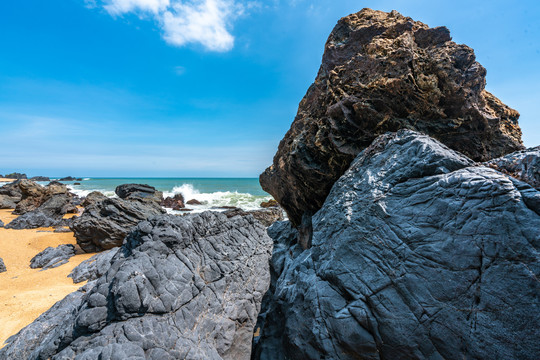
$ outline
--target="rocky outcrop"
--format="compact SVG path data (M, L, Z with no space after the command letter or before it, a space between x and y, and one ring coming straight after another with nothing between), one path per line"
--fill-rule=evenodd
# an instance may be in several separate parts
M22 180L17 184L22 193L22 199L17 205L13 213L16 214L22 214L5 226L6 228L15 229L29 229L62 225L63 216L68 213L76 213L78 210L75 205L73 196L64 185L57 182L52 182L45 187L43 187L30 180Z
M49 177L41 176L34 176L36 177L32 177L28 180L43 182L47 182L51 180L50 179Z
M170 208L177 211L182 209L185 208L184 199L182 194L176 194L172 197L168 197L164 199L161 203L162 207Z
M70 244L63 244L55 248L52 247L48 247L31 259L30 266L32 269L38 268L42 268L44 270L57 267L67 263L71 257L75 255L75 247Z
M67 176L67 177L60 178L58 181L82 181L82 178L76 178L71 176Z
M229 219L218 213L208 212L186 217L165 215L140 223L114 257L110 268L105 275L58 303L31 324L9 339L6 346L0 350L0 358L13 359L114 359L136 358L144 359L249 359L254 326L262 297L269 284L268 264L272 243L262 226L249 217Z
M260 206L263 208L275 207L279 207L279 203L274 199L270 199L269 201L265 201L261 202Z
M165 213L165 210L156 202L152 200L126 200L115 198L106 198L101 201L99 201L86 207L84 213L69 225L75 236L80 247L87 252L94 252L113 248L121 245L124 239L132 228L140 222L147 219L152 216Z
M16 180L27 179L27 175L23 173L19 173L15 172L14 173L6 174L4 177L8 179L14 179Z
M429 137L408 131L381 136L357 157L349 169L335 184L322 208L312 218L313 234L311 247L304 251L295 241L296 235L291 228L278 223L271 228L281 227L271 235L278 244L272 259L275 289L268 293L261 319L261 333L254 355L254 359L423 359L427 358L462 359L466 358L535 359L540 358L540 344L536 339L540 324L539 301L540 192L527 184L488 167L474 165L472 161Z
M4 263L2 258L0 258L0 273L8 271L7 270L7 269Z
M188 200L186 203L186 204L191 205L201 205L203 204L199 201L195 199L190 199L192 200Z
M72 278L74 283L79 283L85 281L91 281L97 279L106 273L106 272L111 266L112 260L118 251L119 251L120 247L118 247L105 251L101 252L82 262L72 270L72 272L67 276Z
M18 203L22 198L22 193L18 185L19 181L14 181L16 182L9 183L1 187L0 188L0 209L14 209Z
M502 172L527 183L537 189L540 189L540 146L539 146L525 150L518 151L502 157L488 161L484 164Z
M84 199L81 204L81 206L85 207L85 208L93 204L101 201L107 198L105 195L98 191L93 191L88 194Z
M429 135L476 161L486 161L522 149L521 132L517 122L519 114L485 90L485 69L476 61L473 50L465 45L456 44L451 39L448 29L441 27L433 28L393 11L389 13L365 9L357 13L341 18L326 42L322 63L316 79L300 103L297 115L290 129L280 143L272 165L260 177L261 186L274 197L287 212L294 225L300 225L303 214L312 215L320 208L334 183L347 169L355 156L381 134L403 128L414 129Z
M115 192L121 199L150 201L154 201L160 204L163 199L163 193L157 190L153 187L148 185L142 184L123 184L116 188Z
M239 208L235 208L223 212L227 217L242 216L251 215L257 220L267 227L273 223L277 221L283 220L283 212L281 208L272 208L256 210L250 210L246 211Z
M77 211L76 207L72 203L73 196L69 191L66 186L58 182L54 181L44 187L30 180L21 180L18 184L20 190L22 194L22 198L15 208L13 214L21 215L34 210L39 209L45 212L53 211L63 215L67 213L76 213Z

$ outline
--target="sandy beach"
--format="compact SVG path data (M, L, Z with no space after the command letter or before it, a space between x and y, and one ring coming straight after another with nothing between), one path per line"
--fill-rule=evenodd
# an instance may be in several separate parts
M73 268L94 254L80 254L72 257L68 263L56 268L43 271L29 268L30 260L38 253L50 246L55 247L62 244L77 244L72 233L53 233L51 228L44 228L29 230L13 230L0 228L0 256L6 265L7 271L0 274L0 349L4 344L5 339L16 333L34 320L41 314L67 295L85 284L84 283L74 284L71 278L66 277ZM6 224L17 216L11 214L12 210L0 210L0 219Z
M0 178L0 183L8 182L12 182L16 180L16 179Z

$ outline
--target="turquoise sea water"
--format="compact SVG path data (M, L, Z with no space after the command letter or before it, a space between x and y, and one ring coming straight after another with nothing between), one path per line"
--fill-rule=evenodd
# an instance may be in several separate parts
M193 199L199 200L203 205L186 206L196 211L201 211L220 206L234 206L249 210L259 208L262 201L266 201L272 198L269 194L263 191L257 178L86 178L80 181L64 182L74 193L80 196L84 196L93 191L99 191L110 197L116 196L114 190L119 185L128 183L147 184L163 192L165 197L181 193L186 201ZM76 182L81 184L75 186Z

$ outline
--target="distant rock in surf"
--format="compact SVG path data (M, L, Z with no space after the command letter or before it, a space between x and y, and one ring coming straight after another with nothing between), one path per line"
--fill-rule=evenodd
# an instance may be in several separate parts
M39 176L34 176L36 177L32 177L28 180L43 182L50 181L50 178L49 177Z
M185 208L184 199L183 195L179 193L180 194L176 194L172 197L168 197L161 201L161 205L164 207L173 209L174 210L180 210L184 208Z

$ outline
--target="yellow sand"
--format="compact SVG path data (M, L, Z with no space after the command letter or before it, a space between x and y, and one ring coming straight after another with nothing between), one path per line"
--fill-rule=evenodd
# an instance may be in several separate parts
M10 179L4 178L0 178L0 182L12 182L16 180L17 179Z
M54 247L63 244L77 244L72 233L52 233L53 228L49 228L30 230L13 230L0 228L0 256L6 265L7 271L0 274L0 348L4 346L4 341L32 322L41 314L67 295L81 287L84 283L74 284L71 278L66 277L73 268L94 254L83 254L79 248L78 254L72 257L68 263L56 268L42 271L29 268L30 261L35 255L49 246ZM12 210L0 210L0 219L6 224L17 216L11 214ZM42 230L51 232L38 232Z

